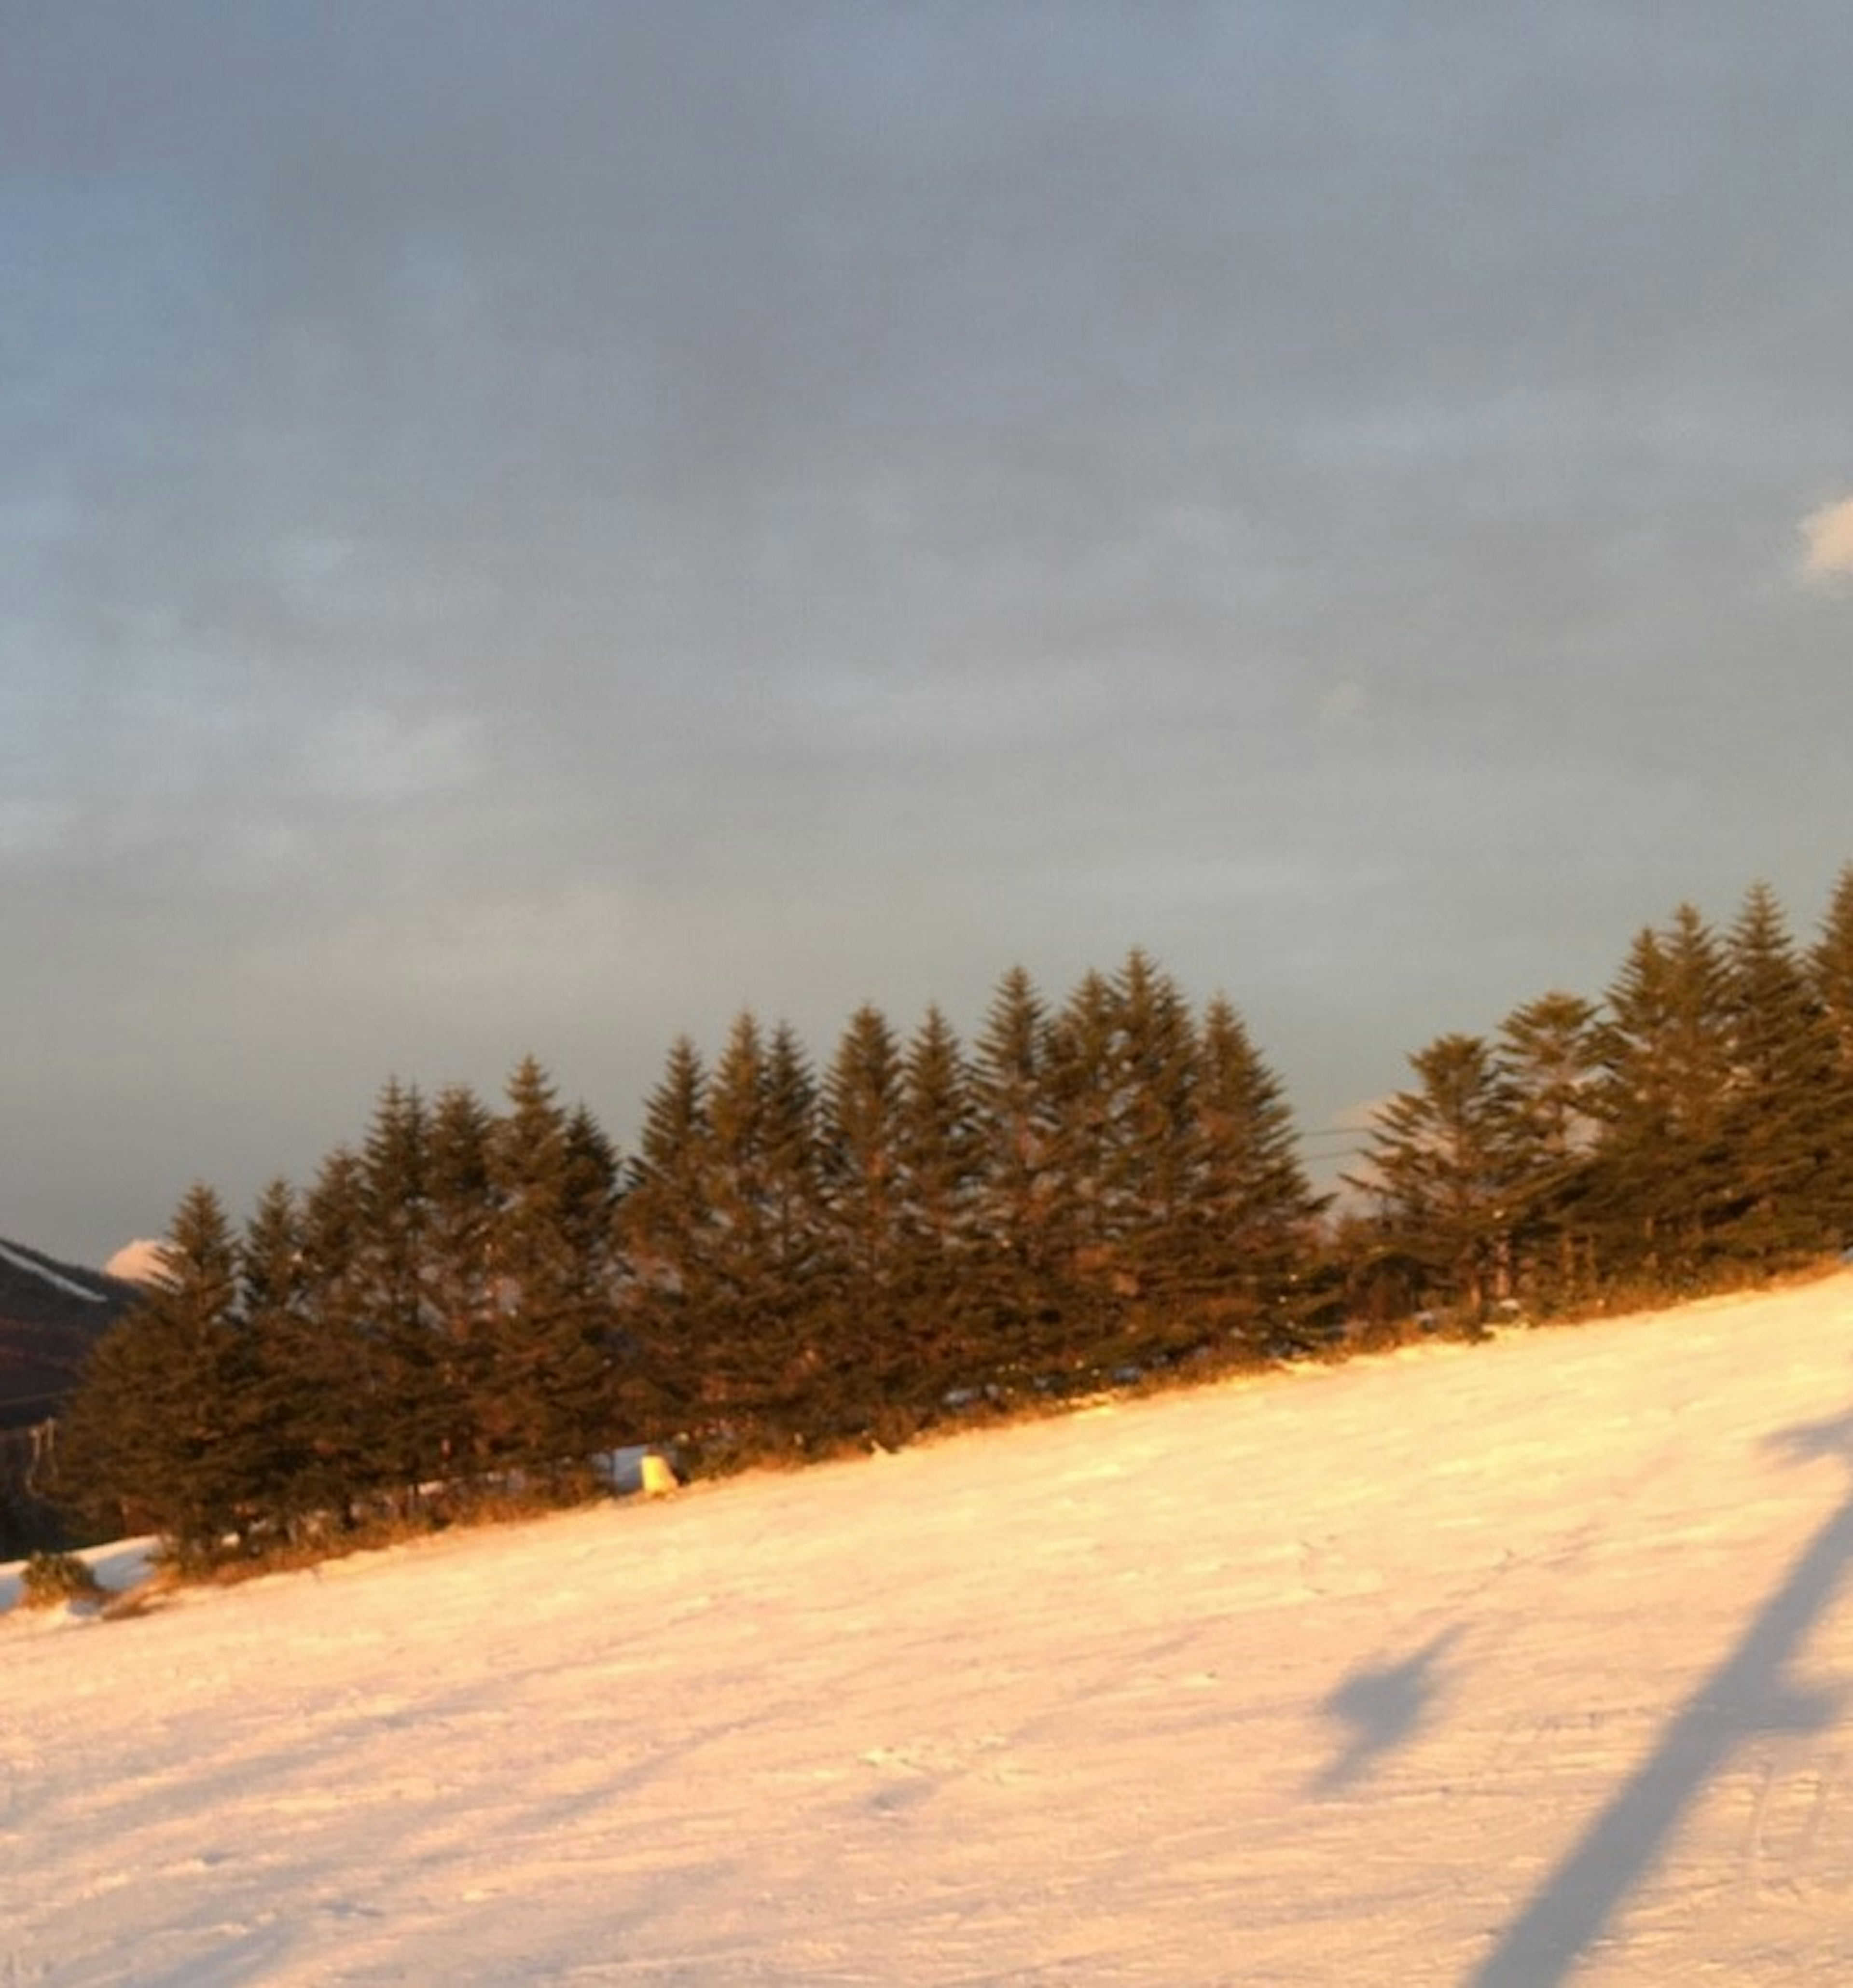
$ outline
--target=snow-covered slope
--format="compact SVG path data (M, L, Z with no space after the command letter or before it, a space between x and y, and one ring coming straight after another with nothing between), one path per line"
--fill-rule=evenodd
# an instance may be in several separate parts
M1853 1980L1853 1276L1780 1293L1129 1405L878 1459L624 1504L198 1596L122 1622L0 1621L0 1980L9 1983L369 1983L1239 1984L1761 1988Z

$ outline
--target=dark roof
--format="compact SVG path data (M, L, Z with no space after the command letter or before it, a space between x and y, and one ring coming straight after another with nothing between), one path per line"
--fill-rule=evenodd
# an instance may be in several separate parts
M35 1250L0 1238L0 1428L36 1422L54 1414L76 1381L85 1353L138 1295L138 1286L94 1271L66 1264Z

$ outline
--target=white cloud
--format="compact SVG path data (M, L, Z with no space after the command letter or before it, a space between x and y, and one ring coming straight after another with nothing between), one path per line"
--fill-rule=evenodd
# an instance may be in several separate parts
M1804 518L1799 528L1805 544L1801 568L1804 579L1823 583L1853 576L1853 495L1824 504Z

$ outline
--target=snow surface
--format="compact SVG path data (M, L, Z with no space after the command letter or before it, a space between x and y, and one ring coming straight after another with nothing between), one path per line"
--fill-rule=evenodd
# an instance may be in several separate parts
M1506 1337L1113 1407L874 1459L608 1506L179 1598L135 1619L0 1620L0 1981L15 1984L457 1983L1288 1984L1497 1988L1853 1982L1853 1275L1644 1320Z

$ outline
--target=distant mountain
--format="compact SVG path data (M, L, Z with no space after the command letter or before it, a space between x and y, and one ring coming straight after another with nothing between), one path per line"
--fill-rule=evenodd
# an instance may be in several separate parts
M52 1414L74 1385L86 1351L138 1296L138 1286L98 1271L71 1266L13 1242L0 1239L0 1429L36 1422Z

